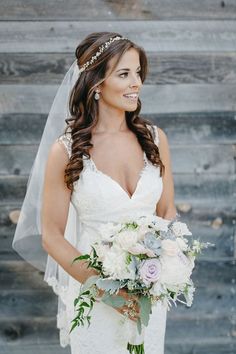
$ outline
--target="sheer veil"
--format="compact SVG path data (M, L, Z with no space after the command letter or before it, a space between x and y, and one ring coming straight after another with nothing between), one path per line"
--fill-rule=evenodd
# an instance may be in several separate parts
M50 110L37 153L28 179L26 195L23 202L12 245L13 249L28 262L41 271L45 272L44 279L48 284L52 286L55 293L59 296L58 321L58 327L63 329L63 322L66 323L65 318L63 321L63 315L65 312L65 305L63 301L63 297L68 285L69 276L58 264L54 259L46 254L42 247L41 222L41 216L42 194L45 170L48 154L51 146L61 134L63 134L66 127L65 119L69 117L69 97L72 89L80 75L79 68L75 60L65 75L65 76L57 92ZM75 210L73 204L70 202L68 218L64 237L73 245L75 246L79 231L79 225L78 214ZM67 343L63 343L63 336L61 332L61 345L65 346Z

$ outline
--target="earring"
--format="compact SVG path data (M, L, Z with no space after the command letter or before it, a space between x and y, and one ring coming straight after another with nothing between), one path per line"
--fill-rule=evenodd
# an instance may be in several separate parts
M96 92L94 96L95 100L99 100L100 97L99 92Z

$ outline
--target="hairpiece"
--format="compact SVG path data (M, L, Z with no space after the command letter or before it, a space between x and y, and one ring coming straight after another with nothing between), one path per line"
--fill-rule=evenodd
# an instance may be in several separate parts
M104 51L105 50L110 46L110 44L117 40L128 40L128 38L116 36L117 37L111 37L109 40L99 47L99 49L93 57L92 55L92 58L79 68L79 71L82 72L87 69L88 66L94 63L97 59Z

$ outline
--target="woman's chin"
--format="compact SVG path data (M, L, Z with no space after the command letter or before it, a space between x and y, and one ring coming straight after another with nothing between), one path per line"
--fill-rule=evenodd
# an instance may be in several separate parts
M133 103L135 104L126 105L125 110L125 111L132 112L136 110L137 108L137 103Z

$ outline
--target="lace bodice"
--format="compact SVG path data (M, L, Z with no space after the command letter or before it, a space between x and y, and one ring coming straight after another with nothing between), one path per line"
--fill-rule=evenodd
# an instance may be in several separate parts
M118 221L123 217L129 215L135 215L155 213L156 205L161 196L163 187L162 180L160 176L160 168L152 164L147 158L145 152L143 153L144 163L144 167L140 173L136 188L132 196L129 196L127 192L112 178L98 169L92 159L83 158L84 168L80 174L80 178L74 184L74 189L71 197L71 201L78 212L81 222L91 226L95 223L113 221ZM71 142L69 136L63 135L58 140L62 142L69 156L71 156ZM155 142L158 146L159 140L157 127L153 125L155 134Z

